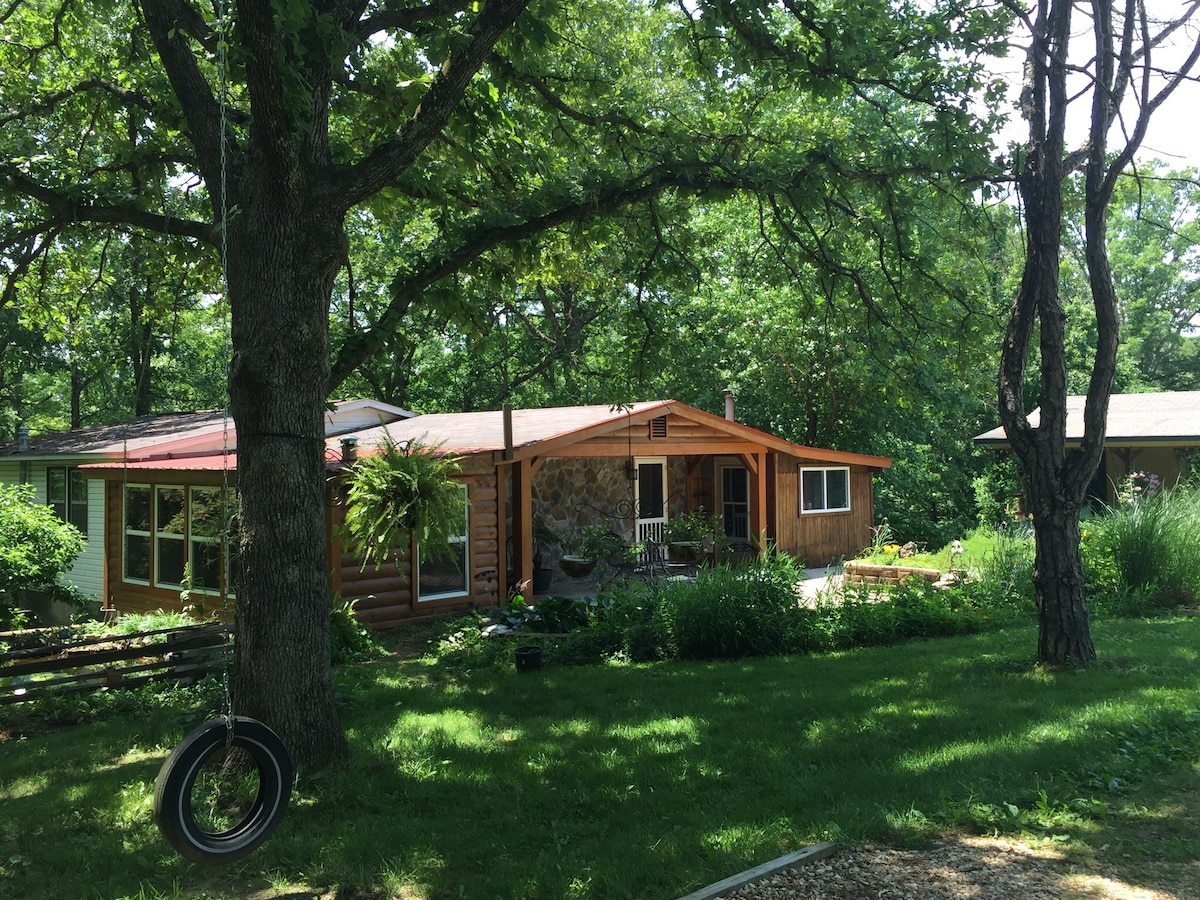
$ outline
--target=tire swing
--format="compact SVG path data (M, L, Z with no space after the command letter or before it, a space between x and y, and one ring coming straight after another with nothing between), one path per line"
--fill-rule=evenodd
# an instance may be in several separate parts
M239 716L226 716L206 723L189 733L167 758L156 779L154 797L155 821L163 837L181 856L195 862L209 864L231 863L249 854L268 839L286 811L295 769L284 745L271 729L255 719ZM256 791L251 785L257 776Z
M185 859L204 864L228 864L249 855L270 837L287 809L295 773L294 765L282 741L267 725L253 718L234 715L227 671L224 681L224 714L191 731L167 758L156 777L154 795L154 820L164 840ZM221 182L218 190L221 227L221 273L227 287L226 98L226 67L224 31L227 25L224 0L219 0L217 8L220 135ZM225 408L221 503L221 546L226 546L232 530L228 513L228 412ZM224 574L219 588L224 602L228 598Z

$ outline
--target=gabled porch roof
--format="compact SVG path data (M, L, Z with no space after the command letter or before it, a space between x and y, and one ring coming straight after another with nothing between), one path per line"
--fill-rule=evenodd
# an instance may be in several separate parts
M515 460L530 459L552 455L625 456L629 451L624 436L631 427L648 426L651 421L672 415L693 424L717 439L687 441L674 445L669 435L653 443L663 455L698 454L731 452L731 443L739 443L822 463L889 468L890 458L797 445L763 431L702 411L676 400L656 400L618 406L598 405L512 410L510 436L506 441L505 411L492 411L422 415L356 433L359 454L369 455L390 440L399 443L415 441L431 446L438 445L443 452L469 456L487 455ZM327 442L327 457L341 454L338 440Z

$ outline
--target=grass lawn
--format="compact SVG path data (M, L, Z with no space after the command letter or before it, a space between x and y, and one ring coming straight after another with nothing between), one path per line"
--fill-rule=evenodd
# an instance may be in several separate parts
M924 550L907 557L900 557L898 544L890 543L878 552L873 552L868 548L858 557L858 561L879 565L893 565L935 569L945 572L953 568L964 568L978 571L997 550L998 540L994 531L980 529L963 537L960 543L963 551L957 558L951 551L951 545L932 550Z
M1043 672L1033 665L1034 628L811 657L547 669L531 674L492 671L454 672L417 656L345 668L338 675L343 720L355 753L349 770L301 779L288 813L274 838L246 860L219 871L182 861L159 839L152 821L152 783L165 756L190 725L170 710L121 715L58 731L10 738L0 746L0 898L228 898L258 896L364 898L672 898L812 842L873 838L913 845L947 828L1029 834L1052 841L1086 866L1104 865L1127 882L1200 897L1196 865L1200 847L1200 619L1098 622L1093 631L1102 661L1086 671Z

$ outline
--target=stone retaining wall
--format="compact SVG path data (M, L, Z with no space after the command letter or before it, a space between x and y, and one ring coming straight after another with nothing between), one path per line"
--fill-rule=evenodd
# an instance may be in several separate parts
M843 583L860 584L897 584L912 576L919 577L936 584L942 576L940 570L914 567L887 565L879 565L855 562L847 562L844 566Z

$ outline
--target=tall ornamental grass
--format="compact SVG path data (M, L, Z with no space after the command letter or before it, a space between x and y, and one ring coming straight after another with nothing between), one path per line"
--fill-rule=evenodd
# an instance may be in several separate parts
M1200 594L1200 489L1194 486L1182 486L1147 496L1143 495L1108 509L1104 515L1088 521L1082 531L1084 559L1088 574L1090 592L1098 609L1115 614L1132 614L1194 603Z

